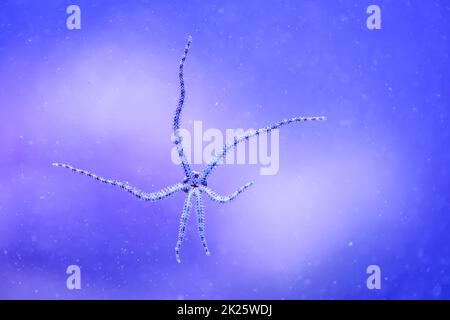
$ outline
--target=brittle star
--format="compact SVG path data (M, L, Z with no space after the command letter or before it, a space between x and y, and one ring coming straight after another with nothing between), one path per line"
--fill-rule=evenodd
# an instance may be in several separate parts
M234 137L232 142L224 145L212 158L201 172L194 171L187 159L182 144L182 137L180 133L180 117L183 109L185 97L184 70L184 64L191 45L192 39L189 37L179 64L179 76L180 94L178 103L173 120L173 140L184 171L185 176L182 182L170 186L156 192L145 192L131 185L127 182L103 178L86 170L79 169L67 164L59 163L53 163L54 166L63 167L73 171L90 177L104 183L122 188L140 199L148 201L155 201L160 200L174 194L179 191L184 191L187 195L184 204L181 216L178 233L178 237L175 248L176 260L180 264L180 250L186 233L186 229L191 209L192 199L194 196L198 231L202 245L206 255L210 255L205 235L205 217L204 208L201 195L204 193L211 199L220 203L225 203L234 199L251 186L254 182L249 182L228 196L220 195L207 187L207 180L209 176L228 152L244 141L279 128L282 126L295 122L316 121L325 120L324 116L316 117L296 117L280 121L272 125L256 130L251 131L244 135Z

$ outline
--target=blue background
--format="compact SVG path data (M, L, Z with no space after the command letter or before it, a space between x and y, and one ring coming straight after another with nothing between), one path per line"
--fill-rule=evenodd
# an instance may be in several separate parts
M0 12L0 297L36 299L232 299L446 299L450 297L449 224L450 220L449 167L449 52L450 8L447 1L127 1L1 1ZM221 165L208 182L215 191L226 194L252 179L256 184L232 203L220 205L205 199L210 257L203 255L193 219L182 252L182 264L175 263L174 250L184 193L153 203L141 202L122 191L51 166L51 162L66 162L110 178L125 180L149 192L182 180L182 169L171 162L171 120L178 99L178 62L189 33L194 39L185 70L187 98L181 126L192 131L193 120L202 120L205 128L260 128L286 117L326 115L327 122L289 125L280 130L280 171L274 176L260 176L259 165ZM82 290L67 290L65 269L73 263L82 267ZM66 7L72 3L81 6L82 30L66 29ZM366 267L372 264L381 266L382 290L366 289ZM373 3L381 6L382 30L368 30L366 8Z

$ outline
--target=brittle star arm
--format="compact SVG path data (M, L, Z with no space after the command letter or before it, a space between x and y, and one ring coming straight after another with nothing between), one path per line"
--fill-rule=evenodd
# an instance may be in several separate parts
M253 131L245 135L239 136L234 137L234 141L228 144L224 144L222 148L210 161L205 168L201 173L201 181L206 182L207 178L211 173L217 166L219 161L224 158L229 151L234 148L240 143L254 137L264 133L268 133L285 125L295 122L318 121L322 121L326 119L325 117L321 116L319 117L297 117L289 119L285 119L274 124L270 126Z
M204 192L213 200L222 203L228 202L233 200L234 199L252 185L253 185L253 182L249 182L240 188L238 190L227 196L220 195L216 193L207 187L202 186L200 189Z
M187 224L189 219L191 207L192 193L193 195L194 189L193 191L192 189L188 191L183 208L182 214L180 219L180 223L177 242L175 248L176 259L178 263L181 263L180 256L180 249L185 237L186 229Z
M196 214L197 218L198 232L200 237L201 243L204 249L206 255L210 255L210 254L207 243L205 233L205 221L204 206L201 197L201 190L197 189L194 190L195 202Z
M144 192L125 182L109 179L104 178L97 175L86 170L79 169L67 164L57 163L53 163L53 166L62 167L70 170L74 172L82 174L104 183L122 188L122 189L143 200L148 201L154 201L162 199L167 197L183 189L184 185L180 183L167 187L159 191L151 193Z
M177 152L182 164L185 174L187 178L192 178L192 169L190 165L187 160L182 144L182 138L180 134L180 120L181 114L184 104L185 95L184 74L184 63L186 59L191 43L192 39L189 35L188 41L185 47L183 55L180 61L179 70L180 95L177 108L176 109L173 121L173 141L176 146Z

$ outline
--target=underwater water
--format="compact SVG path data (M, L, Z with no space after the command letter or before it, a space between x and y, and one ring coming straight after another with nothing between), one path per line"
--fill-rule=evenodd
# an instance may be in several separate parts
M41 2L2 0L0 12L0 299L450 299L450 150L449 146L450 80L450 6L447 1L349 1L165 1L73 0L80 9L81 29L68 29L68 1ZM205 198L206 232L211 256L204 256L193 212L178 265L174 252L185 194L181 192L158 202L143 202L116 188L50 165L55 162L68 163L109 178L127 181L148 192L183 181L183 169L172 161L172 120L179 96L178 65L188 34L194 39L185 65L186 99L180 126L189 131L201 120L202 130L255 129L295 116L326 116L328 121L291 124L279 130L279 164L275 174L261 175L262 163L221 164L208 179L208 187L226 195L252 180L255 184L232 202L220 205ZM69 265L81 267L81 289L68 290L67 283ZM381 8L381 29L369 29L367 7L375 4ZM369 289L367 267L375 265L381 271L380 289ZM194 143L208 145L197 134ZM193 168L200 171L205 164L196 163Z

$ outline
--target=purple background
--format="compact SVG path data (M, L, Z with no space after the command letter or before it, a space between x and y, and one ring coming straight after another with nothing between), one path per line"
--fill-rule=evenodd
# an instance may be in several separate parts
M447 1L185 1L1 1L0 12L0 298L55 299L207 299L229 298L244 299L450 298L449 224L450 220L449 160L449 52L450 8ZM259 176L259 165L225 165L216 170L208 183L215 191L226 194L252 179L256 184L232 203L222 205L206 200L207 237L212 255L203 255L196 230L195 220L191 220L187 240L182 249L182 264L175 263L174 250L184 193L156 203L142 202L117 189L51 166L51 162L66 162L107 177L125 180L149 192L182 180L182 170L171 162L171 123L178 96L177 67L188 33L194 40L186 67L187 102L181 125L191 131L194 120L202 120L205 128L260 128L286 117L326 115L328 122L291 125L280 130L280 171L274 176ZM382 30L371 31L366 28L366 8L372 3L382 6ZM66 266L76 264L82 268L82 290L66 290ZM366 268L375 263L382 269L382 290L366 289ZM82 11L82 30L66 29L67 5L78 4Z

